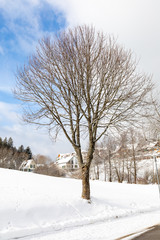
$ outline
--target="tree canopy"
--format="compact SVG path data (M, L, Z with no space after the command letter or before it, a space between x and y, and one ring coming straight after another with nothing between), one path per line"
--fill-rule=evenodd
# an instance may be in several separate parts
M56 38L45 38L40 41L35 54L30 57L28 64L17 72L17 84L15 90L16 97L25 103L24 121L44 126L48 126L49 130L56 135L62 130L76 152L78 157L79 165L82 170L83 186L82 197L90 200L89 177L89 169L92 160L96 142L112 127L118 128L129 123L132 123L144 114L144 110L148 107L148 94L152 88L151 78L146 75L137 72L137 64L130 50L126 50L118 44L113 37L106 35L102 32L97 32L94 27L83 25L59 33ZM88 141L88 151L86 159L83 158L82 153L81 140L84 133Z

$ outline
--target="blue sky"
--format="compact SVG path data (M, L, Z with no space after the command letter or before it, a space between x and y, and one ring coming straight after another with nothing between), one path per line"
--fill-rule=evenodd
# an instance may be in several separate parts
M47 132L43 129L37 130L32 126L23 124L21 117L20 102L13 97L12 90L15 85L15 75L17 67L23 66L23 65L34 51L39 39L48 34L54 34L59 30L79 24L93 24L95 27L115 36L121 44L127 48L132 49L135 54L140 61L139 66L139 70L153 75L153 81L156 85L158 90L160 86L160 72L159 68L160 56L160 13L159 15L160 4L159 0L77 0L4 0L0 0L0 136L3 138L12 136L16 146L23 144L25 147L29 145L35 154L40 153L48 155L54 159L59 153L72 151L72 147L60 137L55 144L50 140Z
M30 145L35 154L40 153L52 156L52 151L48 150L46 146L49 144L50 149L53 149L52 142L45 131L38 131L31 126L25 126L21 120L21 113L20 102L14 98L12 91L15 85L17 67L23 66L23 64L27 62L28 57L32 54L37 44L39 39L48 34L53 34L66 27L66 21L62 12L55 7L44 1L35 1L35 4L30 1L6 1L12 5L8 8L4 1L0 1L0 127L1 137L4 138L5 136L13 138L14 142L17 147L21 144L26 146ZM44 146L41 153L39 149L42 144ZM40 141L40 136L43 136L43 141ZM56 153L55 153L53 158L55 157Z
M61 29L65 27L65 20L62 14L49 6L51 5L47 4L40 4L36 7L32 6L26 11L30 13L30 18L22 14L25 10L25 5L23 5L24 10L21 12L17 12L17 15L12 15L12 12L7 12L5 8L0 8L0 70L0 101L4 101L7 102L11 101L16 102L11 93L11 90L15 83L15 75L17 68L24 64L27 60L29 55L33 52L36 45L39 39L47 34L51 34L55 33ZM25 1L27 5L27 1Z

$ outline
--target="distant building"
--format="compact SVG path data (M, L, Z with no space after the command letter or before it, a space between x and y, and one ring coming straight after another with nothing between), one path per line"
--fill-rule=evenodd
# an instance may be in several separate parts
M29 172L33 172L37 166L37 165L33 159L31 159L23 161L20 167L19 166L19 170Z
M77 157L75 153L69 153L65 154L59 154L56 160L56 164L61 168L69 170L74 170L79 168Z

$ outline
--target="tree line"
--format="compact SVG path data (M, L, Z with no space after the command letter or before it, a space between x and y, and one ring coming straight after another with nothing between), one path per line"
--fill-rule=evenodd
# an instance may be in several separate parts
M5 137L3 140L0 136L0 167L3 168L15 169L18 170L21 164L24 160L27 160L32 158L32 152L29 146L26 148L25 149L23 145L20 145L17 149L14 145L13 140L10 136L9 138Z
M153 156L153 153L155 150L160 148L160 141L155 137L148 139L145 135L133 128L128 129L122 132L117 136L109 136L104 138L102 142L97 145L95 150L92 164L92 168L91 168L94 179L100 179L100 175L104 174L103 175L103 180L112 182L117 181L121 183L125 181L125 182L130 183L143 183L145 184L154 183L157 181Z

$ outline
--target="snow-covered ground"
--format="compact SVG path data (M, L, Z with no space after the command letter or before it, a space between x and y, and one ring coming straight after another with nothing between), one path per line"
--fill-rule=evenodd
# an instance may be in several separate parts
M152 225L160 223L160 200L157 185L142 185L109 183L98 181L91 181L91 194L92 200L91 204L81 198L81 181L73 179L49 177L32 173L26 173L13 170L0 169L0 240L11 239L20 239L24 239L45 240L59 240L63 239L70 240L109 240L118 238L128 234L142 230Z

